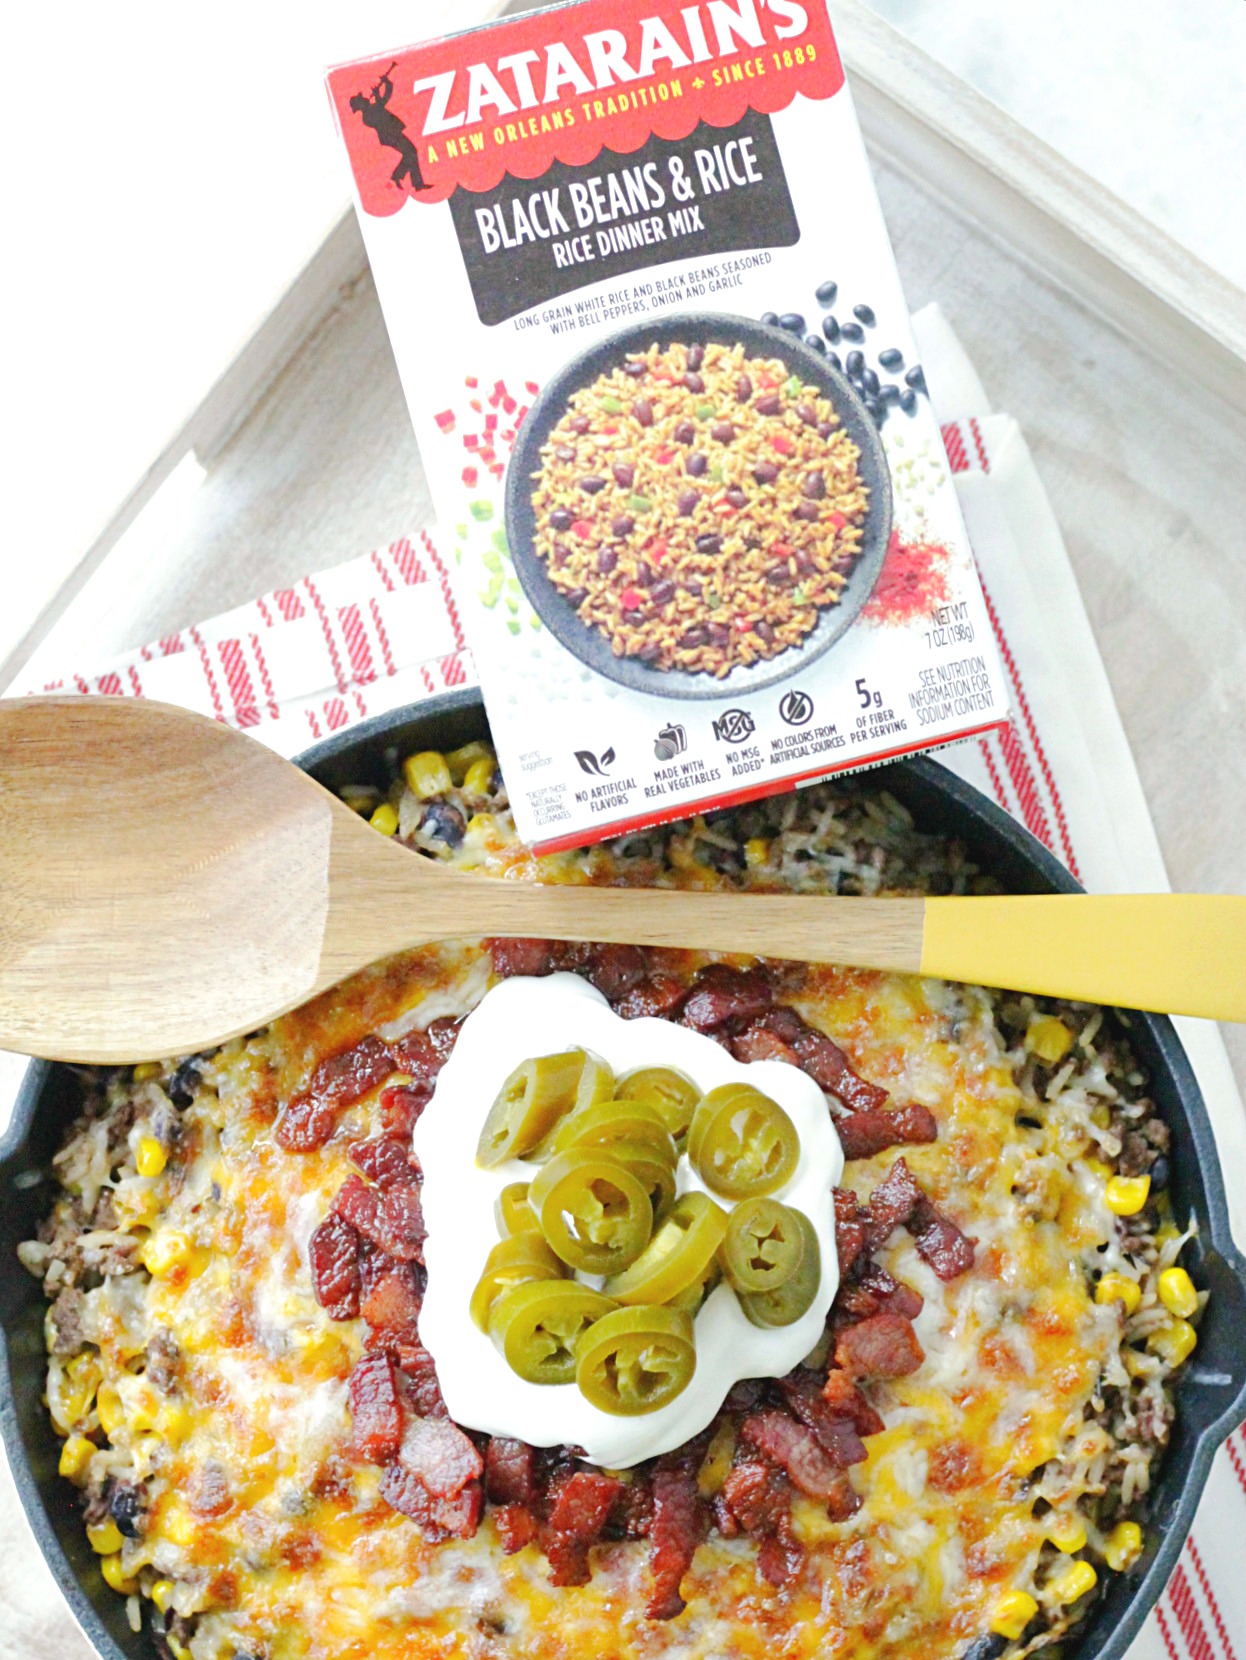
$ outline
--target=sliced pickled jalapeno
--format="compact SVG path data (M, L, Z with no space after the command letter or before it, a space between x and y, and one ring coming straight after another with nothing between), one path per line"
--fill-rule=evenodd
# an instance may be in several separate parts
M584 1061L572 1109L576 1111L613 1099L614 1094L614 1076L611 1067L599 1056L590 1051L584 1051Z
M803 1212L793 1210L789 1213L796 1218L803 1241L803 1249L799 1265L792 1277L773 1289L757 1293L738 1293L740 1306L749 1321L758 1327L779 1327L789 1325L801 1318L814 1303L821 1281L821 1254L819 1242L813 1225Z
M666 1304L703 1281L726 1234L728 1215L706 1195L695 1191L682 1194L639 1258L624 1271L608 1279L604 1288L609 1296L626 1305Z
M530 1232L539 1233L539 1222L528 1201L529 1187L528 1182L516 1182L508 1184L501 1192L495 1204L495 1216L499 1232L504 1237Z
M489 1169L511 1158L522 1157L531 1151L573 1106L586 1057L584 1051L578 1049L525 1061L512 1072L500 1089L487 1118L477 1145L476 1163Z
M527 1231L502 1239L489 1253L484 1270L472 1294L469 1306L470 1317L480 1330L486 1330L492 1305L501 1294L518 1285L532 1281L557 1279L566 1275L566 1269L538 1231Z
M526 1381L539 1384L563 1384L575 1381L577 1365L576 1345L589 1327L616 1307L608 1297L574 1280L545 1280L520 1284L496 1298L489 1316L488 1332L513 1371Z
M719 1256L728 1281L738 1292L755 1293L773 1291L791 1279L799 1269L804 1253L804 1238L799 1213L775 1200L765 1197L744 1200L733 1209Z
M615 1096L619 1100L647 1101L656 1107L662 1115L668 1130L678 1145L682 1146L686 1138L693 1113L700 1098L699 1089L685 1074L671 1067L656 1066L631 1069L616 1081Z
M570 1115L559 1124L552 1139L551 1150L557 1154L579 1145L606 1147L616 1140L649 1141L674 1167L678 1159L678 1152L658 1109L647 1102L610 1100L596 1104Z
M603 1275L617 1272L634 1262L649 1242L653 1224L652 1204L642 1179L602 1148L575 1146L555 1156L541 1170L531 1184L529 1200L540 1220L543 1235L558 1257L578 1271Z
M689 1131L688 1156L708 1188L725 1197L738 1200L770 1194L790 1179L799 1162L800 1146L794 1123L781 1106L748 1084L727 1084L708 1093L697 1105Z
M711 1293L715 1290L721 1279L721 1270L717 1260L712 1258L700 1276L692 1281L685 1289L669 1299L665 1306L685 1311L691 1316L695 1317Z
M695 1374L696 1358L691 1317L680 1310L658 1307L627 1307L606 1314L586 1330L576 1345L576 1380L587 1401L611 1415L634 1416L656 1411L682 1393Z
M664 1220L675 1203L677 1192L675 1169L667 1160L663 1151L650 1142L620 1140L611 1142L606 1150L612 1159L616 1159L639 1178L649 1195L655 1227Z

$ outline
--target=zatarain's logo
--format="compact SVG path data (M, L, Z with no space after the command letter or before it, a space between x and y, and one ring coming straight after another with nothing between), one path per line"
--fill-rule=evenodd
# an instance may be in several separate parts
M427 137L565 100L570 95L582 96L684 69L800 37L808 29L808 12L797 0L706 0L705 4L685 5L670 22L658 15L642 18L628 29L610 28L584 34L576 44L578 52L565 40L550 41L540 50L529 48L415 80L412 92L430 94L421 131Z

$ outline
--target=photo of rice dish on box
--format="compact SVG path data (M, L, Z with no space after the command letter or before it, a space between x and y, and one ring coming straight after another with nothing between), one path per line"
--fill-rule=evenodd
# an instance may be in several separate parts
M631 657L653 668L720 677L799 645L817 625L821 611L837 605L859 555L871 497L857 466L862 456L827 397L777 357L749 357L743 345L691 342L630 353L573 394L541 449L531 499L536 525L535 550L550 580L585 622L609 639L614 657Z

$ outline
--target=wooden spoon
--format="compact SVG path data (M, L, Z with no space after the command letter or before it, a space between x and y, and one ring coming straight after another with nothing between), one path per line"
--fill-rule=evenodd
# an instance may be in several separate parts
M1246 897L1157 896L856 899L541 885L460 872L392 843L291 763L221 723L173 707L139 700L67 696L0 701L0 1046L36 1055L107 1064L186 1054L254 1029L384 955L447 938L509 935L666 945L908 971L1118 1005L1246 1020Z

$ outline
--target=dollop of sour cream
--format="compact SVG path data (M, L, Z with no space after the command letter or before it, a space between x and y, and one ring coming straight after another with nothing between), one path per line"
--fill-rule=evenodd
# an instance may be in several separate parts
M414 1150L422 1168L428 1283L419 1322L420 1339L432 1354L448 1412L461 1425L543 1446L567 1444L583 1447L589 1461L608 1468L624 1468L684 1444L713 1420L732 1385L747 1377L782 1377L808 1355L820 1339L839 1282L831 1195L842 1174L844 1159L821 1089L802 1072L782 1061L738 1062L713 1040L660 1019L622 1020L595 989L577 975L556 974L542 979L509 979L491 990L467 1019L413 1135ZM796 1172L775 1197L808 1215L820 1241L822 1273L818 1293L808 1312L790 1326L764 1330L749 1323L730 1288L720 1283L695 1318L696 1368L692 1381L674 1401L646 1416L614 1416L592 1405L574 1385L536 1385L519 1378L469 1316L470 1296L498 1237L494 1203L506 1184L531 1180L540 1166L518 1159L486 1171L474 1157L481 1127L501 1085L520 1062L573 1047L593 1050L619 1074L636 1066L669 1065L686 1073L703 1093L725 1083L747 1081L784 1107L797 1129L801 1150ZM678 1191L707 1190L683 1156L677 1171ZM732 1202L712 1195L728 1211Z

